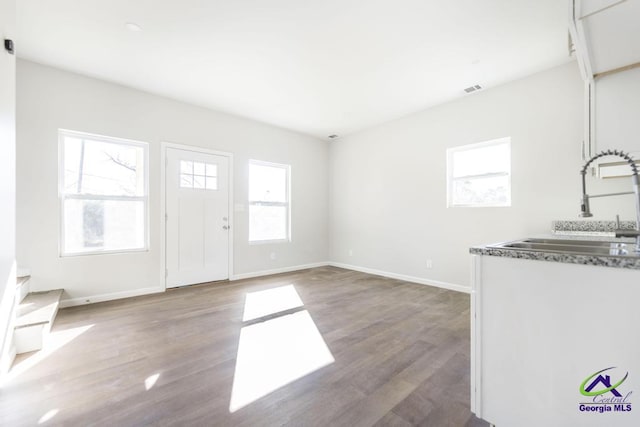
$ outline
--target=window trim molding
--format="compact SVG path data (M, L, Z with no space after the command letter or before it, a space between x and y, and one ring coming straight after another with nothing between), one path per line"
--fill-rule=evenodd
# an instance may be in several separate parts
M281 168L286 170L286 179L285 186L286 202L252 201L250 198L250 174L248 181L248 191L247 195L249 211L252 205L261 206L281 206L286 207L286 230L287 236L282 239L251 240L250 220L248 223L248 245L257 245L283 243L288 243L292 241L291 214L291 165L253 159L249 159L249 167L253 164L257 165Z
M150 252L150 230L149 187L150 176L149 165L149 143L140 141L83 132L58 128L58 187L59 223L58 254L60 258L107 254L121 254L145 252ZM63 187L64 179L65 137L93 140L114 144L139 147L143 149L144 183L143 196L117 196L86 194L66 194ZM144 246L139 248L82 251L78 252L71 252L65 251L65 225L64 204L67 199L74 200L142 201L144 205Z
M512 207L512 198L511 194L512 186L512 172L511 141L511 137L507 136L493 139L477 143L466 144L448 148L446 150L447 161L446 168L446 198L447 208L474 208L497 207ZM501 172L493 172L463 176L459 177L453 177L453 156L455 152L466 151L493 146L505 144L509 147L509 161L508 170ZM497 203L493 202L466 204L454 203L452 199L453 183L460 180L467 179L479 179L500 176L508 176L508 199L506 203Z

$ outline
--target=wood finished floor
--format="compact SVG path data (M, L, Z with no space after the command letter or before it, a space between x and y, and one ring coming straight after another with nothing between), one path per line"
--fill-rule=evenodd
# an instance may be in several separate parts
M18 366L0 390L0 426L58 425L85 426L195 425L200 426L486 426L469 411L469 295L331 267L321 268L236 282L188 287L160 294L60 310L52 332L58 342L69 341L46 357L36 354L19 356ZM231 414L229 408L240 334L246 293L292 284L336 361L286 385ZM147 391L144 380L157 373L157 381ZM23 372L18 371L27 364L34 365Z

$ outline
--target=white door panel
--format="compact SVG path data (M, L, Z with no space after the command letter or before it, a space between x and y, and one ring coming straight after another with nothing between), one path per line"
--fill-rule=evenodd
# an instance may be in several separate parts
M167 288L199 283L228 279L229 275L229 162L228 157L172 148L167 148L166 183L166 236Z

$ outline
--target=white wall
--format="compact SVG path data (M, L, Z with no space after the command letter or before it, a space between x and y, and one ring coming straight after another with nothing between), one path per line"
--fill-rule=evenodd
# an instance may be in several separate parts
M65 298L79 299L144 292L161 288L159 142L167 141L233 152L235 156L235 202L247 204L247 159L252 158L292 165L293 243L248 246L247 213L236 212L234 235L235 274L244 274L327 261L409 276L420 280L469 286L468 246L549 232L552 219L576 219L579 195L580 143L582 139L582 81L573 63L390 122L331 143L268 126L30 62L18 60L17 257L20 263L31 268L33 289L65 288ZM58 254L57 128L65 128L150 142L150 164L151 250L146 253L59 258ZM446 148L496 138L512 137L513 177L512 208L446 208ZM611 219L619 212L623 218L633 218L633 205L630 197L592 200L595 219ZM627 178L598 182L590 178L590 192L629 190ZM432 259L433 268L426 269L426 259ZM276 253L276 260L270 260L271 251Z
M549 232L553 219L575 219L579 210L582 126L583 85L576 64L566 65L448 103L332 142L330 150L331 203L330 214L331 245L329 258L334 262L456 285L469 286L469 246L501 241ZM488 140L511 136L512 152L512 208L446 208L446 148ZM593 200L592 207L597 218L612 219L618 211L626 218L633 218L633 200L622 198ZM589 190L623 188L630 191L630 182L618 180L595 184L591 178ZM432 259L433 268L427 270L426 259Z
M235 203L247 204L248 159L252 158L291 165L292 187L292 242L266 245L248 245L248 212L235 212L234 237L235 275L327 261L328 251L327 192L328 150L326 142L259 123L197 107L116 85L26 61L19 60L18 64L17 135L18 144L17 159L17 259L20 264L32 269L32 289L65 288L65 298L86 298L115 293L121 295L161 288L160 193L160 143L164 141L203 147L234 153ZM59 209L57 194L57 132L61 128L150 142L150 221L151 245L150 252L62 258L58 257ZM276 260L270 260L271 251L276 253Z
M16 287L15 264L15 149L15 56L6 52L4 48L4 39L12 39L14 35L15 23L15 0L0 0L0 33L2 45L0 49L0 370L7 370L10 356L8 355L10 338L12 334L12 317Z

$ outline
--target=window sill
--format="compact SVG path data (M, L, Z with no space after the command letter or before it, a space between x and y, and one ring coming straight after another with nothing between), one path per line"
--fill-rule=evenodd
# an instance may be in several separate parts
M289 243L292 241L291 240L287 238L288 239L263 240L249 241L249 245L255 245L274 244L285 243Z
M491 208L510 207L513 205L509 204L456 204L454 205L448 205L447 208Z
M124 249L112 250L92 251L82 252L60 253L59 256L61 258L69 258L86 256L97 255L104 255L127 254L132 254L144 252L150 252L149 248L141 248L139 249Z

